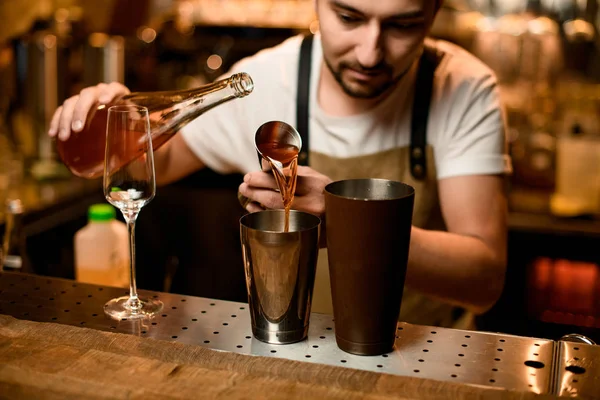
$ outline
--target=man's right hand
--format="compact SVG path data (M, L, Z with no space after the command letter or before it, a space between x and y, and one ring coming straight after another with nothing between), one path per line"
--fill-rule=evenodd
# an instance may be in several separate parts
M120 83L114 82L109 84L101 83L95 86L84 88L80 93L65 100L62 106L58 107L53 116L48 133L50 137L58 136L59 140L64 141L68 139L72 130L76 132L82 130L85 125L87 114L94 104L107 104L117 97L129 93L129 89Z

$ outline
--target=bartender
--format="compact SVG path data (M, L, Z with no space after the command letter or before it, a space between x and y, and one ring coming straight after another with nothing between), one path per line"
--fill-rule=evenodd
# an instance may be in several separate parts
M293 208L321 216L325 213L323 187L335 180L354 178L383 178L401 181L414 187L416 193L407 277L400 319L407 322L443 326L463 326L472 314L484 313L497 301L503 288L506 268L507 204L504 177L512 171L505 136L505 124L495 76L489 68L461 47L427 37L442 1L414 0L380 0L373 2L358 0L315 0L320 32L314 35L298 35L236 63L228 73L248 72L256 83L252 96L222 105L187 125L154 155L158 184L171 183L207 166L219 173L246 173L239 193L255 201L247 206L249 211L283 206L272 175L258 170L253 134L265 121L280 120L298 127L305 139ZM57 109L48 134L67 141L71 129L78 131L83 127L87 112L95 101L105 103L129 91L122 84L110 83L87 88ZM320 254L312 311L331 313L326 254Z

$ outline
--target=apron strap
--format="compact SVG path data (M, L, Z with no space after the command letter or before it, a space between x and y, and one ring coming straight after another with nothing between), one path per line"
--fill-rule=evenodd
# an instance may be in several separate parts
M416 180L423 180L427 175L426 145L427 141L427 126L435 71L443 56L433 47L425 46L421 59L417 76L413 106L411 130L410 163L411 173ZM299 165L308 165L309 157L309 99L313 34L308 34L303 39L300 49L298 81L297 86L296 124L303 143L299 158Z
M415 86L415 93L413 103L411 127L410 162L411 173L416 180L424 180L427 176L427 163L426 156L427 134L427 129L433 86L435 71L441 60L443 55L438 52L436 48L426 45L421 58Z
M298 131L302 140L302 148L299 155L298 160L299 165L308 165L309 157L309 108L310 96L309 98L311 67L313 34L308 34L303 39L300 50L298 84L297 82L296 122Z

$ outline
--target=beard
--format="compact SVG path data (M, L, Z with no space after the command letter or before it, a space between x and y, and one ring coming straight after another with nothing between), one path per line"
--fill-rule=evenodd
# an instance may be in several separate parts
M337 69L324 57L326 65L344 92L351 97L362 99L373 99L380 96L395 86L409 71L412 63L404 70L394 77L393 67L382 62L375 66L370 68L364 68L358 63L351 63L343 61L338 65ZM361 73L375 77L374 82L370 84L366 82L354 81L344 77L344 71L352 70Z

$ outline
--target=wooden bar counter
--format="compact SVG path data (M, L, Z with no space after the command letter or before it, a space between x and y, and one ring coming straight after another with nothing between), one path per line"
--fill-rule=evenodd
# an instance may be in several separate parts
M68 280L5 272L0 274L0 398L68 399L73 398L162 398L293 399L297 398L334 399L539 399L569 397L591 399L600 397L600 346L481 332L428 327L399 323L395 351L375 358L349 355L336 348L332 316L312 313L308 340L290 345L270 345L252 338L247 304L157 292L140 291L142 295L159 297L165 305L163 312L152 319L132 322L111 320L103 314L102 307L108 299L128 293L126 289L95 286Z

